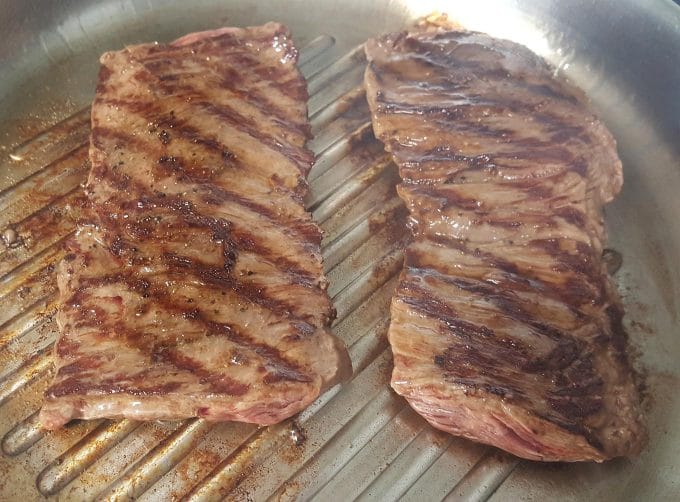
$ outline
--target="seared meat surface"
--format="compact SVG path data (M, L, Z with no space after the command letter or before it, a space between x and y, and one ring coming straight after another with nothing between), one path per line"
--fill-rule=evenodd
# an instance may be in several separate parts
M188 35L170 44L144 44L104 54L92 114L90 158L92 166L86 188L90 205L57 275L62 306L57 318L61 333L55 347L56 377L46 393L40 419L43 426L53 430L73 418L124 417L135 419L176 419L197 416L213 420L236 420L268 425L284 419L307 407L347 364L346 351L327 329L335 314L327 293L320 252L321 232L303 207L307 176L314 155L303 147L310 134L306 104L306 84L296 67L297 53L285 26L271 23L260 27L242 29L230 28Z
M498 447L525 458L548 461L602 460L637 452L644 436L633 372L627 358L620 302L601 262L604 236L602 207L621 190L622 172L613 137L589 109L582 93L554 76L551 67L524 47L478 33L455 31L392 34L366 43L368 62L365 81L375 132L393 156L403 178L398 192L408 207L414 241L407 249L404 267L392 304L389 337L394 356L392 387L435 427Z

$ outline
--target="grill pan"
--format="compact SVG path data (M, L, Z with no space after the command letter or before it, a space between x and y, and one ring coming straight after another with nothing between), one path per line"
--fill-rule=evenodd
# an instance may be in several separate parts
M3 0L0 16L3 44L0 50L0 342L0 500L224 500L545 500L671 500L680 493L680 399L676 390L680 382L680 273L680 198L680 7L668 1L393 1L244 2L205 0L191 3L155 0L61 1ZM180 422L74 421L62 430L45 434L36 425L43 390L52 376L51 348L56 335L54 266L64 253L60 243L73 232L82 199L80 185L86 176L90 102L93 96L99 53L128 44L175 38L185 33L228 25L256 25L273 19L290 25L301 51L301 68L309 83L309 110L315 137L308 146L319 156L311 175L307 205L324 231L323 256L338 317L333 330L348 345L355 373L349 382L331 389L300 415L265 429L238 423L208 423L198 418ZM587 92L617 139L624 166L624 191L608 209L609 245L623 254L623 266L615 277L627 308L626 323L638 366L645 377L645 404L650 436L648 446L638 458L617 460L603 464L549 465L520 460L496 450L434 430L388 388L392 360L386 339L390 299L401 264L406 212L395 193L397 171L372 134L361 81L365 61L361 44L366 38L405 27L434 10L444 11L464 26L523 43L548 59Z

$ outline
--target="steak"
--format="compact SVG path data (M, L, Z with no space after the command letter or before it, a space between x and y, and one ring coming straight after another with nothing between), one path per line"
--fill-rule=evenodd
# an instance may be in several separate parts
M626 354L626 336L622 328L622 307L601 260L605 235L601 208L622 188L622 171L613 137L592 112L583 94L571 85L554 77L554 70L525 47L479 33L460 31L434 31L391 34L366 44L368 63L365 81L374 130L398 165L402 182L397 190L410 211L410 226L415 238L406 251L404 266L392 304L388 336L395 359L391 386L436 428L492 445L524 458L546 461L599 461L639 451L644 435L634 374Z
M321 232L302 204L314 155L303 146L311 135L307 117L307 85L296 67L297 51L285 26L271 23L247 29L228 28L188 35L170 44L143 44L104 54L92 110L91 169L86 186L89 206L57 274L61 306L57 317L60 333L55 347L56 375L45 396L39 420L46 429L54 429L74 418L178 419L197 416L212 420L235 420L265 425L281 421L305 408L348 367L345 348L327 329L335 314L327 293L320 252Z

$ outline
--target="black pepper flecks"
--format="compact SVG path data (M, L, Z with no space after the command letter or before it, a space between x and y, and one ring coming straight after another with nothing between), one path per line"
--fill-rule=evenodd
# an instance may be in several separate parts
M161 131L158 135L162 143L165 145L169 144L169 143L171 139L169 133L165 130L161 130Z

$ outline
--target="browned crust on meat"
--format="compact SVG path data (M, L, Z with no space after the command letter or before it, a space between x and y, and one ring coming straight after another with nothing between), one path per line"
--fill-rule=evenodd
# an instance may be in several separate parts
M437 428L505 449L527 459L555 461L601 460L638 452L644 436L636 390L627 356L619 300L601 263L603 243L602 205L612 199L620 189L623 177L613 138L588 107L583 93L553 76L553 68L522 46L474 32L435 30L427 33L398 33L367 42L366 88L375 132L395 158L403 181L397 190L409 209L414 241L406 251L405 267L392 303L389 336L395 360L392 387Z
M326 290L320 252L321 232L302 205L313 154L303 146L311 136L306 110L307 87L295 65L298 53L285 26L272 23L256 28L229 28L189 35L171 44L146 44L104 54L92 114L90 158L92 166L86 187L90 204L76 237L68 243L69 253L58 269L61 306L57 319L61 333L55 347L57 375L46 393L40 423L51 430L74 418L176 419L197 416L212 420L240 420L264 425L278 422L307 406L349 366L345 349L327 329L335 314Z

